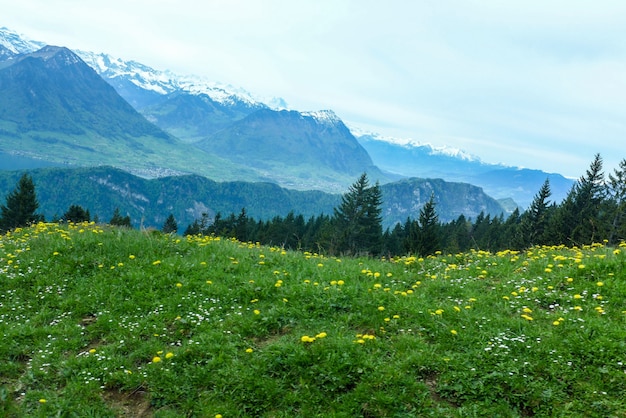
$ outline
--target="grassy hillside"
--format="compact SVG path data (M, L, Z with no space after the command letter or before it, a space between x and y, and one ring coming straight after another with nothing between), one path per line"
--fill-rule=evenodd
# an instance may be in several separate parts
M0 241L0 416L183 417L431 416L435 417L514 416L620 417L626 414L626 256L621 248L535 248L525 253L495 253L475 252L418 259L411 257L392 260L338 259L206 237L180 237L90 225L42 224L3 236Z

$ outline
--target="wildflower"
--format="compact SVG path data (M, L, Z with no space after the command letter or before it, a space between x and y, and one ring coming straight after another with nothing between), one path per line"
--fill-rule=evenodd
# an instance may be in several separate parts
M377 309L382 312L383 311L385 310L384 306L379 306Z
M43 398L41 398L40 400L39 398L39 403L44 404L48 401L47 400Z
M252 348L248 348L244 351L247 353L252 353L254 350Z
M453 329L450 331L452 335L456 335L459 333L455 330Z
M94 348L93 348L89 350L89 353L92 354L96 353L96 349Z
M526 307L523 309L523 312L528 313L532 313L532 310L530 308Z
M159 356L155 356L154 358L153 356L152 363L157 363L161 362L161 358Z
M529 321L531 321L534 319L531 316L524 314L522 315L521 316L521 317Z
M337 285L341 286L345 284L346 283L342 280L338 280L340 281L337 281Z
M321 339L326 337L327 335L327 333L325 332L321 332L319 333L314 337L317 339Z
M176 282L176 287L179 288L181 288L183 286L182 283L178 282L177 284Z
M259 315L260 314L260 310L256 309L252 312L256 315Z
M442 315L444 311L443 309L437 309L435 312L436 315Z
M309 335L305 335L301 337L301 341L305 343L311 343L315 341L315 338L313 337L307 336Z
M152 264L156 266L157 265L161 264L161 260L157 260L152 263Z
M602 281L598 281L596 284L598 287L602 287L604 284Z
M134 259L136 258L135 255L131 254L130 256L129 254L129 259L133 260Z
M553 325L556 326L560 325L562 323L558 320L554 320L556 321L553 321Z
M171 352L167 352L169 353L166 353L165 358L168 359L172 358L175 355Z
M453 307L456 312L460 312L462 310L457 306L455 306Z

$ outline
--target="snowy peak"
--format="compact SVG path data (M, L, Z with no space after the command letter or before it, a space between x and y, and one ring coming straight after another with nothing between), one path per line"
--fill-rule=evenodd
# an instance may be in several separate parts
M339 124L343 125L343 121L331 110L320 110L318 111L309 111L301 112L302 115L310 117L314 119L318 122L326 125L335 126Z
M0 30L0 46L4 47L7 50L14 54L20 54L29 53L40 49L46 45L44 43L30 40L19 34L3 26Z
M427 155L449 157L470 162L482 163L481 159L477 156L460 149L448 146L436 146L429 143L423 143L410 139L406 139L391 137L369 132L361 131L352 127L350 129L360 142L369 142L376 141L390 144L412 151L418 151L423 154Z

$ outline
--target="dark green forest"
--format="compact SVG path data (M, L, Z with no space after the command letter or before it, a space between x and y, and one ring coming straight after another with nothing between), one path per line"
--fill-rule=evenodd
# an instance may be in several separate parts
M626 239L626 159L622 161L617 169L605 176L602 158L598 153L585 173L573 186L563 201L559 203L551 201L550 184L548 178L537 193L528 209L522 212L518 208L508 218L481 213L473 220L462 215L446 224L439 221L435 195L421 209L418 219L407 218L406 222L397 224L383 232L380 217L381 194L379 184L370 186L365 174L352 186L332 215L313 216L307 219L292 212L286 217L279 216L267 221L255 220L247 216L244 208L238 215L218 216L211 222L206 218L198 220L186 229L185 234L212 234L281 247L337 255L353 255L392 256L410 254L425 256L438 252L449 253L463 252L472 249L496 252L504 249L521 250L535 246L548 245L582 246L598 242L616 244Z
M602 157L598 153L584 174L572 187L564 200L558 203L551 201L550 183L547 178L530 205L524 212L517 209L508 217L481 213L473 220L462 215L448 223L440 222L435 195L421 208L418 219L408 218L383 231L381 214L382 196L380 185L370 183L365 173L349 188L331 214L323 214L306 218L292 211L286 216L276 216L267 220L256 220L248 215L246 209L225 216L218 212L213 218L205 213L181 232L173 215L169 215L161 229L165 233L182 233L186 235L213 235L234 238L243 242L257 242L267 245L331 255L349 255L392 256L410 254L425 256L439 252L448 253L464 252L471 249L496 252L505 249L520 250L539 245L583 246L597 242L616 244L626 239L626 159L611 173L604 175ZM1 206L0 226L6 231L44 218L34 212L38 207L32 178L24 175L13 192L6 197L6 204ZM107 221L90 218L89 210L72 204L64 215L54 221ZM117 210L109 223L130 228L131 223L129 217L121 217Z

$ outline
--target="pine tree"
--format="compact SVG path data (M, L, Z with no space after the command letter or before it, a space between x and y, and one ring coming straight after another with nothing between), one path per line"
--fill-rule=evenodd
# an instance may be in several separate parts
M167 234L172 233L176 233L178 229L178 226L173 214L170 213L168 217L166 219L162 228L162 232Z
M76 223L83 222L90 222L91 218L89 211L90 210L86 210L79 205L72 204L68 209L63 216L62 219L68 222L72 222Z
M39 215L35 213L39 206L36 196L34 184L32 178L27 174L23 174L14 190L6 196L6 204L0 206L0 231L7 231L19 227L23 227L38 221L43 220L43 216Z
M126 227L130 228L131 226L131 220L129 215L125 216L122 216L120 211L119 208L116 208L112 217L108 224L112 225Z
M440 250L441 239L440 234L441 232L437 214L435 208L434 193L420 211L419 216L419 223L417 249L417 253L421 255L427 255L434 254L436 250Z
M336 251L354 255L360 253L377 254L381 251L382 239L382 219L381 215L382 195L379 184L370 187L367 174L363 173L357 181L350 187L348 192L342 196L340 207L334 209L333 225L335 229L335 239Z
M611 244L617 241L621 241L626 239L626 219L623 218L626 211L626 158L619 163L619 168L614 170L614 174L609 174L608 189L610 200L609 215L610 213L610 231L608 239Z
M521 245L523 248L535 245L541 245L546 243L546 239L544 235L548 222L547 216L549 212L549 198L551 194L549 179L546 179L542 186L534 198L528 210L523 214L521 222Z

